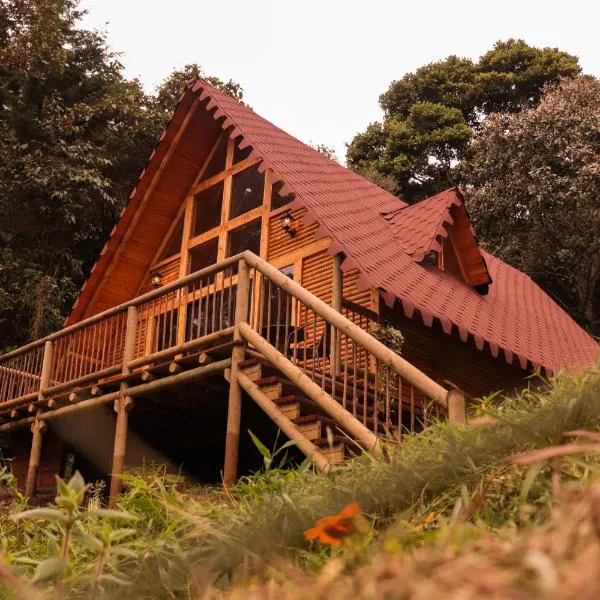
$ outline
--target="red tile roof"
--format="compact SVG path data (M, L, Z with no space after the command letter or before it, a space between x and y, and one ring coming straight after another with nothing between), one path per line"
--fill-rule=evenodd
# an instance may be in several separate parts
M308 208L308 217L318 221L324 233L331 235L334 241L331 251L346 253L343 269L361 268L363 285L380 288L389 304L398 299L409 317L417 309L424 323L431 326L435 317L449 335L455 326L464 342L471 335L480 350L487 344L494 357L503 351L508 363L517 358L523 368L541 366L550 373L564 367L577 367L593 363L600 355L599 345L526 275L482 251L493 282L485 296L458 279L433 267L419 263L422 252L434 248L436 239L448 222L450 206L462 202L458 190L450 190L418 204L416 209L403 210L407 205L379 187L309 147L203 80L198 80L189 88L203 99L210 97L209 107L217 106L215 118L225 115L224 127L233 126L232 137L243 136L242 146L251 145L254 153L262 158L264 168L272 168L287 187L281 193L295 193L295 204Z
M461 210L464 215L463 226L467 228L467 234L471 236L469 246L472 250L471 263L475 260L480 270L479 284L488 284L492 282L485 260L478 245L474 230L468 219L462 195L456 188L452 188L415 204L402 207L391 212L380 211L389 223L404 251L412 257L416 262L422 262L426 254L431 251L441 252L442 248L441 241L448 236L450 227L454 226L454 219L451 208L456 207ZM467 259L467 248L463 247L463 259ZM467 279L468 283L473 283L471 279Z
M431 266L419 263L427 249L435 249L436 240L448 222L450 206L463 201L458 191L451 190L411 207L387 192L296 139L200 78L189 85L174 114L181 116L196 96L201 100L209 99L207 110L213 110L213 119L224 118L223 129L233 127L230 137L242 136L241 147L252 146L252 153L262 158L261 169L270 168L285 185L281 192L295 194L294 204L308 209L307 219L319 221L321 233L333 237L332 253L343 251L346 256L342 269L360 268L359 286L379 288L389 305L399 300L406 315L412 318L416 310L425 324L431 326L437 318L447 334L457 328L464 342L471 336L480 350L487 345L494 357L502 350L509 364L516 357L522 366L543 366L549 373L564 367L576 367L590 364L599 357L599 345L584 331L527 276L483 251L492 280L488 294L483 296L467 284ZM173 117L140 179L139 188L143 186L173 137L180 120ZM110 259L121 238L113 232L87 283L94 288L110 264ZM116 229L137 210L136 187ZM78 314L74 309L69 319L75 320Z
M407 205L388 212L383 209L379 211L388 220L404 251L418 262L422 261L425 255L430 251L441 251L441 246L438 238L447 236L447 226L454 224L450 211L453 205L459 206L462 202L452 190L448 190L437 195L412 205Z

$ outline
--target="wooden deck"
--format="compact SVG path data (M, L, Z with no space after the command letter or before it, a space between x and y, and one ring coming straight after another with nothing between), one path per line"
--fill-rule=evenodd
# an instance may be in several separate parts
M34 436L30 472L39 464L41 437L45 423L79 410L114 402L118 416L112 473L122 473L127 431L127 408L133 399L219 375L229 381L229 410L225 472L225 482L235 480L240 423L241 393L246 392L292 440L323 469L330 461L322 450L322 438L307 439L306 432L321 431L328 418L357 445L375 450L380 436L400 442L404 431L416 431L433 418L445 418L447 408L451 418L464 421L464 399L456 405L451 394L367 333L368 315L358 313L340 297L333 308L251 252L221 262L0 357L0 432L31 425ZM260 370L268 363L275 379L255 384L247 362L251 358ZM302 410L290 420L288 403L281 399L291 395L301 398ZM113 498L120 488L113 476ZM319 410L309 411L311 403ZM341 449L332 454L339 458Z

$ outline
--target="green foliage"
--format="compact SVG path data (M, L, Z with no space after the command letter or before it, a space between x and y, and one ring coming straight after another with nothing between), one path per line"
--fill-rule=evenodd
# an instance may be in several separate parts
M368 333L388 348L401 355L402 348L405 340L400 330L389 323L382 323L370 329Z
M188 79L202 72L197 65L189 65L171 75L153 96L146 94L137 80L125 80L116 54L108 48L105 39L100 33L79 28L80 11L77 0L8 0L0 4L0 350L23 344L59 327L126 201ZM242 91L238 84L209 78L228 93L241 99Z
M465 429L439 423L419 434L407 436L400 448L389 447L387 459L365 455L324 475L315 471L307 461L297 471L272 468L246 478L230 489L178 489L163 472L125 476L126 490L116 511L84 507L87 488L77 473L69 482L59 481L56 503L50 507L28 510L18 496L6 515L0 512L0 546L15 571L45 590L57 589L67 598L95 598L105 593L127 598L189 598L190 584L223 588L264 577L281 581L281 575L265 566L284 559L306 570L326 572L338 563L343 571L366 567L380 551L388 557L406 555L425 547L461 552L469 543L488 538L491 531L504 535L545 523L557 509L554 484L556 465L541 458L521 471L506 460L520 452L562 443L566 432L579 429L600 430L600 367L574 377L560 376L549 383L549 392L526 391L492 410L492 402L481 401L479 415L494 416L494 423ZM370 524L363 539L340 550L307 544L302 533L323 516L336 514L351 501L357 501ZM571 493L587 488L600 473L600 457L591 446L588 454L565 456L557 471L561 485ZM271 464L274 453L263 446L262 451Z
M15 545L19 543L24 544L24 551L8 556L15 565L21 565L32 571L31 582L37 584L53 583L58 591L63 591L66 586L77 589L85 589L91 598L96 598L104 590L130 584L127 577L117 569L117 562L120 566L137 558L137 554L129 547L129 539L138 532L132 528L122 528L121 523L135 521L136 517L127 512L102 509L86 510L82 508L88 487L78 471L68 482L57 477L57 495L54 506L24 510L12 513L9 518L14 522L27 522L15 529L8 531L5 523L2 532ZM82 562L94 564L94 569L83 569L77 573L80 580L74 583L71 578ZM36 529L43 524L43 530Z
M600 367L574 377L560 376L549 383L549 392L526 391L492 410L490 402L482 401L478 412L496 421L467 429L439 423L418 434L407 436L401 447L390 447L385 459L367 454L323 476L306 463L298 470L270 469L243 479L230 490L180 490L161 473L125 478L126 488L116 512L82 509L83 482L76 476L69 484L61 481L56 505L20 516L34 519L16 520L0 516L0 537L10 562L30 579L43 561L53 559L39 576L52 578L63 572L62 589L73 597L89 597L96 581L125 598L188 597L190 581L199 575L221 588L261 573L261 565L284 558L308 569L321 570L334 556L351 568L370 560L367 547L351 554L307 544L302 533L323 516L336 514L350 502L357 501L371 524L367 538L373 550L384 549L387 554L396 554L428 545L445 544L447 548L461 546L495 531L508 532L543 523L552 513L556 500L553 490L555 464L539 459L537 465L518 470L506 460L518 453L563 443L565 433L577 429L600 430ZM572 491L585 488L600 472L599 456L590 449L590 454L565 456L558 472L562 487ZM69 522L72 532L68 553L61 553ZM106 577L98 577L99 564ZM266 458L274 454L263 447Z
M394 179L397 193L408 202L420 199L456 184L459 176L455 169L456 164L464 155L472 138L485 116L498 111L506 113L518 111L537 104L545 84L577 75L580 70L577 58L557 49L531 47L522 40L500 41L477 62L453 56L439 62L426 65L392 83L386 92L380 96L380 104L385 113L383 123L373 123L362 133L357 134L347 149L347 159L349 166L361 172L374 170Z
M600 80L587 76L564 81L548 89L537 106L515 114L499 114L487 119L462 168L470 192L467 201L470 217L489 250L530 275L561 302L577 320L595 334L600 332Z

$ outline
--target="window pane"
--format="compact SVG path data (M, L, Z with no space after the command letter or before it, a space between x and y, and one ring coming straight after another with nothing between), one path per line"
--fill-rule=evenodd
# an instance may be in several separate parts
M214 153L212 158L202 176L201 181L208 179L225 169L226 159L226 154L228 139L228 135L221 135L217 148Z
M221 221L221 212L223 192L223 181L209 188L198 193L195 197L195 209L193 235L197 235L207 231L219 225Z
M288 194L283 196L279 193L283 186L283 182L279 181L272 186L271 199L271 208L274 210L283 206L290 203L293 199L293 194Z
M179 253L181 249L181 245L183 230L183 217L181 217L168 243L165 247L159 259L159 260L163 260L175 255Z
M228 249L227 256L232 256L247 250L251 251L258 255L260 251L261 227L261 219L257 219L249 223L233 230L228 233Z
M257 167L254 166L239 173L233 176L230 218L234 218L262 205L264 188L264 174L259 173Z
M242 161L249 157L252 150L252 146L248 146L242 150L240 150L237 139L234 147L234 151L233 162L234 164ZM241 142L241 137L240 140Z
M190 273L192 273L206 267L216 263L217 259L218 243L218 238L214 238L190 250Z
M271 323L280 323L291 322L291 304L286 302L284 294L280 294L280 288L274 285L267 287L268 291L265 295L264 302L264 315L272 315ZM289 278L293 280L294 272L294 265L289 265L279 270Z

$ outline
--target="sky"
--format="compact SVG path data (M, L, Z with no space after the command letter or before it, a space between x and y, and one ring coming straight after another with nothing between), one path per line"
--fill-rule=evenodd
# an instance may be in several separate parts
M126 77L138 77L149 93L174 69L197 61L207 74L239 82L244 89L244 99L255 111L308 144L324 144L335 149L338 158L343 161L347 143L370 123L382 119L377 97L394 81L421 66L453 54L476 59L501 39L522 38L531 45L556 47L578 56L584 72L600 76L600 57L597 26L600 9L594 0L504 0L500 2L460 0L395 0L278 0L211 0L82 0L82 7L89 11L81 25L105 32L111 48L120 53Z

